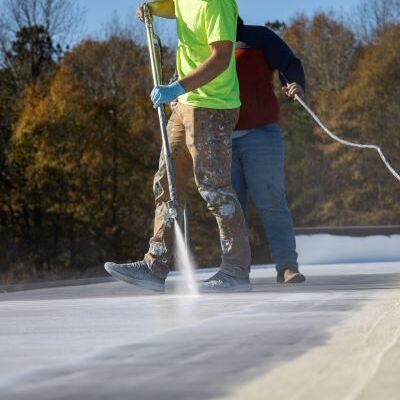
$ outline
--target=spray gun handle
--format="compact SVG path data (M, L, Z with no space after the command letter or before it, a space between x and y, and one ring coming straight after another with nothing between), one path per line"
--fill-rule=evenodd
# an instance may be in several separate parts
M151 26L153 22L153 17L151 12L150 7L148 3L144 3L143 6L144 16L144 20L145 24Z

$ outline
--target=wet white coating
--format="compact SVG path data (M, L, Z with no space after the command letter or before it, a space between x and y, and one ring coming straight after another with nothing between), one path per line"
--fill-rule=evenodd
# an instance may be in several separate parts
M0 384L1 398L13 400L82 399L160 399L259 398L263 391L252 391L253 380L268 381L268 393L283 389L280 377L290 376L292 370L303 372L293 374L291 382L306 390L308 398L326 388L331 388L328 394L335 394L336 385L342 385L343 398L359 398L346 395L346 384L352 385L348 393L360 393L366 383L379 385L380 379L388 380L399 371L399 357L386 358L398 349L393 346L388 354L384 351L389 344L396 343L397 331L388 327L390 321L396 324L396 304L389 299L400 290L400 263L381 263L321 265L302 267L308 279L304 285L288 287L276 284L274 268L253 269L254 292L245 294L202 295L198 298L175 295L175 288L181 279L178 275L169 277L166 295L155 295L120 282L116 282L0 294ZM328 381L309 365L320 363L327 368L332 364L335 381ZM353 353L351 368L344 377L340 377L340 361L348 352L350 348ZM372 346L359 345L360 331L366 334L371 331L377 334L365 338ZM199 273L196 278L201 281L211 275L212 271ZM377 317L368 310L375 304L379 304ZM307 376L308 386L300 379L302 375ZM313 359L321 350L324 357ZM325 386L316 385L320 377ZM360 375L353 376L359 368ZM385 391L392 387L386 384Z

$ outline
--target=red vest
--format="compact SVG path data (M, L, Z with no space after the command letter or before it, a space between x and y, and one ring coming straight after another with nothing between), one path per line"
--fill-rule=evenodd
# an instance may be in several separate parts
M236 130L244 130L256 128L260 126L279 122L280 118L280 108L279 103L274 91L274 75L267 63L262 49L256 48L237 48L236 53L237 71L239 80L241 101L242 103L239 120Z

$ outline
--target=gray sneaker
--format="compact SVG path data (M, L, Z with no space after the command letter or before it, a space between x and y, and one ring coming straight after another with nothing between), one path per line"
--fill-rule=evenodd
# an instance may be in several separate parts
M155 275L148 266L145 261L141 261L129 264L124 264L106 263L105 266L106 271L112 276L118 279L127 283L131 284L150 290L160 292L164 292L165 288L165 280Z
M200 291L204 293L223 292L247 292L251 291L251 286L250 281L248 277L244 278L239 278L233 277L229 275L222 271L219 272L206 281L200 284Z

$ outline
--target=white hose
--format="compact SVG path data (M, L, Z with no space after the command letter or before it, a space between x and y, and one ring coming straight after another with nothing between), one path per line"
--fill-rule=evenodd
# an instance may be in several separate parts
M396 179L400 182L400 176L398 172L393 168L387 160L380 147L373 145L363 144L359 144L347 141L340 138L331 132L321 121L318 117L301 98L297 95L295 95L295 100L301 104L302 106L310 115L315 121L323 130L326 134L334 140L344 145L356 148L365 149L372 149L378 152L379 155L382 160L387 168Z

